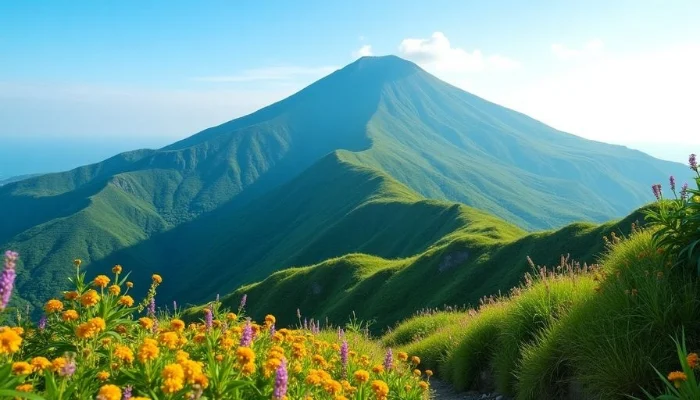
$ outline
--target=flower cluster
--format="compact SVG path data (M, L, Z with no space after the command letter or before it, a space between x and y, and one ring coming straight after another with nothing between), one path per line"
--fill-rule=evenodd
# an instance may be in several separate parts
M133 285L124 274L121 266L114 266L113 276L100 275L88 281L80 269L81 261L75 260L77 275L71 280L76 287L45 303L41 329L28 323L0 327L0 387L22 397L18 392L32 393L47 399L96 398L101 400L184 399L346 399L399 399L416 400L429 398L429 378L433 372L420 370L420 360L403 353L394 354L389 350L386 355L365 353L367 339L356 333L341 334L320 327L320 323L314 323L311 328L275 329L276 318L269 314L260 324L245 316L245 298L236 313L223 309L220 302L213 302L198 312L159 311L155 309L155 289L164 280L154 274L146 299L136 305L129 292ZM6 256L6 265L16 260L15 253Z

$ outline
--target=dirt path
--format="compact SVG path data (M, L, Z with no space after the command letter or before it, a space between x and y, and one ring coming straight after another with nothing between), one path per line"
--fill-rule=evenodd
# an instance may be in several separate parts
M504 397L496 394L482 394L474 392L460 393L456 392L450 385L438 380L431 379L431 386L433 394L433 399L438 400L508 400Z

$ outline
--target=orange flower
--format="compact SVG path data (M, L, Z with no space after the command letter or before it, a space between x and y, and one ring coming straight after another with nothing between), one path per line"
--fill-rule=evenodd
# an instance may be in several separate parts
M58 312L63 310L63 304L60 300L52 299L45 304L44 310L45 310L47 314Z
M12 365L12 373L15 375L27 375L32 373L33 371L33 367L29 363L22 361L18 362L14 362Z
M152 329L154 323L152 319L147 317L143 317L139 319L139 323L143 328L148 330Z
M111 285L108 290L110 294L116 296L120 294L121 290L120 286L119 286L115 284L113 285Z
M114 350L114 357L125 363L132 363L134 359L134 355L132 350L128 347L123 345L117 345Z
M77 299L79 296L78 292L74 291L69 291L64 293L64 299L69 301Z
M99 302L100 298L99 294L94 290L91 289L86 292L81 296L80 301L82 305L86 307L90 307L95 305Z
M105 381L109 378L110 374L109 372L105 371L101 371L96 374L96 378L99 380L104 382Z
M367 382L369 378L369 374L367 371L363 370L359 370L354 373L354 378L357 382L362 383L363 383Z
M120 265L116 265L112 268L112 272L116 274L120 274L122 271L122 266Z
M668 380L673 383L676 388L680 388L682 382L686 381L688 376L684 373L679 371L675 371L668 374Z
M110 282L110 278L104 275L99 275L93 279L93 284L96 286L101 288L105 288L109 283Z
M67 310L62 313L62 319L65 321L73 321L78 320L79 316L76 310Z
M118 386L109 384L101 387L98 394L97 399L100 400L120 400L122 396L121 390Z
M697 367L699 359L698 354L694 353L690 353L686 358L687 364L688 362L689 367L693 369Z
M31 360L31 364L34 372L37 372L42 371L46 369L51 366L51 363L47 358L38 356L40 357L35 357Z
M161 284L162 282L162 278L161 276L157 274L153 274L152 277L152 279L153 283L157 284Z
M3 326L0 330L0 355L5 354L13 354L19 350L23 340L19 334L13 330Z
M182 320L178 319L172 319L170 325L171 329L175 330L176 331L183 331L185 327L185 323Z
M127 295L126 295L119 297L118 303L123 306L128 307L129 307L133 306L134 302L134 300L131 296Z

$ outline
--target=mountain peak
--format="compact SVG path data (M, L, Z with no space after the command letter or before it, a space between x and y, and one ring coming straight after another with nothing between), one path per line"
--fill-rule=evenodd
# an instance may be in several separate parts
M417 72L422 71L422 69L412 62L393 55L388 55L384 56L364 56L340 70L350 74L357 75L363 79L386 81L390 81L397 80Z

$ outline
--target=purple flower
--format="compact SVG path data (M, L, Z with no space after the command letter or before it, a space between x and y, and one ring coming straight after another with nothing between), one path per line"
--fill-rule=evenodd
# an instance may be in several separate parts
M341 361L343 378L347 378L348 353L349 353L348 343L345 339L343 341L340 348L340 359Z
M244 294L241 299L241 301L239 307L239 313L240 315L240 311L245 308L247 300L247 294Z
M206 308L205 311L205 324L207 331L211 330L211 329L213 325L213 312L210 305L210 307Z
M42 315L42 316L39 321L38 325L38 329L41 331L43 331L46 327L47 323L47 319L46 315Z
M669 179L671 191L675 192L676 184L676 182L674 176L670 176Z
M271 337L275 335L276 331L275 325L273 323L270 327L269 332Z
M124 389L123 391L123 395L122 400L127 400L131 399L132 395L132 387L131 385L127 385Z
M691 154L689 157L689 165L691 169L697 172L698 170L698 164L696 158L696 154Z
M250 320L248 318L241 334L240 347L248 347L251 345L253 338L253 332L252 327L250 323Z
M680 194L681 200L686 200L688 197L688 183L684 183L681 189Z
M155 297L151 297L150 302L148 308L148 315L153 318L155 317L156 311Z
M657 200L660 200L661 198L661 185L659 184L654 184L653 186L652 184L652 189L653 193Z
M63 377L70 377L75 373L76 369L76 366L75 361L71 356L70 358L66 357L68 359L64 366L58 371L59 375Z
M385 370L390 371L393 367L393 353L391 348L390 348L388 349L387 349L384 361L384 366Z
M282 359L280 364L276 371L275 386L273 394L273 399L280 400L284 399L287 393L288 379L288 375L286 363L286 359Z
M4 269L0 277L0 310L4 310L9 302L13 290L16 273L15 269L17 260L19 256L15 251L6 251L4 258Z

